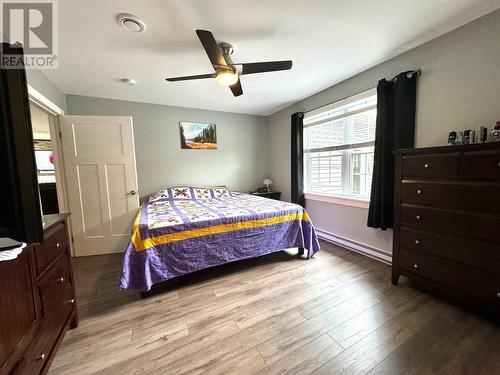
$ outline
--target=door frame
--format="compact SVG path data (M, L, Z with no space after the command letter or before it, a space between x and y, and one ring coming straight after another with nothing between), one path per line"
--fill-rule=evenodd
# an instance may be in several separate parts
M56 188L59 210L61 212L69 212L69 203L67 193L67 189L66 178L64 172L64 156L62 152L62 145L59 118L65 114L64 110L62 109L38 91L28 84L28 94L30 102L49 114L49 129L53 150L55 166ZM71 216L67 219L68 223L69 238L72 239L72 229ZM69 241L69 246L71 255L74 256L73 245L72 241Z

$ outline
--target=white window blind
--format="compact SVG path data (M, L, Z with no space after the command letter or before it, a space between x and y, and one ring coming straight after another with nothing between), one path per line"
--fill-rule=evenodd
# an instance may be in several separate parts
M373 167L373 149L375 137L376 117L376 91L374 89L307 113L304 117L304 129L305 187L306 193L312 193L363 198L368 199L370 192Z

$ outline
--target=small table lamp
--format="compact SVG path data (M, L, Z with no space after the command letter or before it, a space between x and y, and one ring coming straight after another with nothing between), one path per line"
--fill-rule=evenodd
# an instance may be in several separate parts
M271 192L270 188L269 186L273 184L273 182L270 178L266 178L263 180L263 184L266 186L267 192Z

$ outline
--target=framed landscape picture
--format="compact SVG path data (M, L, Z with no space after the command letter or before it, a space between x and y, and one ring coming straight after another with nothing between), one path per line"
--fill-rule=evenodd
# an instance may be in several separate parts
M217 149L216 124L208 123L186 122L180 122L180 130L181 148L186 149Z

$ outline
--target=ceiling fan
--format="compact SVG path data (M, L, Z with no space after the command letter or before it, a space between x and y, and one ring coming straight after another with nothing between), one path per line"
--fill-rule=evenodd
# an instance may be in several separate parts
M292 60L234 64L230 57L233 52L233 48L231 44L227 43L223 43L217 44L213 35L210 31L204 30L195 30L214 68L215 73L179 77L165 78L170 82L211 78L215 78L218 83L229 87L235 97L242 95L243 91L239 77L241 75L260 73L284 70L290 70L292 66Z

